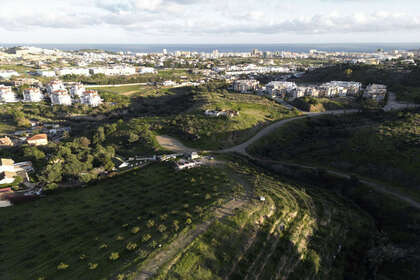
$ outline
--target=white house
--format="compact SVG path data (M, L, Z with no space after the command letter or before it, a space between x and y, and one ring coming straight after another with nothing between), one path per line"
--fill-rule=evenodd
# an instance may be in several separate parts
M86 90L86 89L83 84L79 83L75 83L77 84L72 85L70 89L70 93L73 98L81 98L84 93Z
M67 90L59 90L52 92L50 95L51 104L54 105L63 105L68 106L72 105L72 102L71 97L68 93Z
M50 94L56 91L67 90L62 82L63 81L58 80L54 80L47 84L46 88L49 95Z
M86 90L80 97L80 103L83 104L93 107L96 107L100 105L103 101L102 99L97 92L98 91L90 90Z
M23 94L24 100L23 98L24 102L41 102L44 98L44 96L39 88L28 88L24 90Z
M17 102L16 96L14 92L12 91L12 87L8 86L0 85L0 102L8 103L13 102Z

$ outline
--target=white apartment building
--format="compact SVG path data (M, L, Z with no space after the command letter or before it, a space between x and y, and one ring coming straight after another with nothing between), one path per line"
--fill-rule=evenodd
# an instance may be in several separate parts
M89 76L90 74L90 73L89 69L83 68L64 68L56 71L56 73L58 76L73 75L78 75Z
M376 100L376 101L380 101L384 100L387 92L387 87L386 85L378 84L371 84L367 86L363 95L364 98L370 98Z
M268 95L272 97L277 96L283 96L283 97L290 94L294 91L295 91L297 87L296 83L292 82L278 81L273 81L266 85L266 91Z
M55 71L49 70L44 70L40 69L42 70L37 70L36 73L38 76L47 77L55 77L56 75Z
M23 101L26 102L41 102L44 98L44 96L39 88L28 88L24 90L23 95Z
M56 90L58 91L53 91L50 95L51 104L54 105L63 105L68 106L72 105L72 100L70 95L69 95L67 90Z
M20 76L20 74L13 70L3 70L1 71L0 72L0 79L9 79L13 77L14 76Z
M56 91L67 90L62 82L63 81L58 80L54 80L47 84L46 88L49 95L50 94Z
M236 92L245 93L249 93L255 91L259 85L259 82L256 80L238 80L234 82L233 87L234 91Z
M116 66L112 67L104 67L90 68L89 70L92 75L98 74L111 75L109 76L116 75L132 75L136 74L136 69L135 67L127 66Z
M12 88L13 87L9 86L0 85L0 102L7 103L16 102L18 101L15 94L12 90Z
M140 67L138 72L140 73L138 74L157 74L157 70L155 68L151 67Z
M98 91L91 90L87 90L79 97L80 99L80 103L86 105L93 107L96 107L102 104L103 100L102 99L97 92Z
M82 97L83 93L87 90L86 89L82 83L77 83L73 85L72 85L70 89L70 93L73 98L78 98Z

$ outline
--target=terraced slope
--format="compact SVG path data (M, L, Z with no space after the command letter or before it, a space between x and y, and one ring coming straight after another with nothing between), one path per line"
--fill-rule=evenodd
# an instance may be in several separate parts
M372 221L348 202L334 195L320 190L279 182L274 178L237 165L233 167L246 175L255 186L257 196L265 196L265 201L256 200L247 208L239 211L234 215L211 225L208 231L197 239L162 270L157 279L322 279L343 279L344 274L360 279L367 273L360 255L369 246L371 234L375 232Z

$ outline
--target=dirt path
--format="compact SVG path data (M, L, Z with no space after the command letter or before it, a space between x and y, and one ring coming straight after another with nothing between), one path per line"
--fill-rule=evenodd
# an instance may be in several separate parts
M180 153L185 153L197 151L196 149L189 148L182 144L181 142L174 138L169 136L163 135L159 136L155 136L158 142L164 149L175 152Z
M420 209L420 203L403 194L396 191L390 189L386 186L366 179L361 179L360 182L370 187L376 191L389 195L393 196L405 202L411 206ZM274 165L280 165L293 166L306 169L316 170L318 167L293 163L286 162L282 161L266 160L253 157L251 155L247 154L248 157L253 159L264 163L268 163ZM346 173L333 170L326 168L322 168L328 173L342 178L348 179L352 176Z
M176 256L181 250L185 248L197 237L207 231L209 227L216 219L220 219L227 216L233 215L236 208L240 208L244 206L248 201L239 199L235 199L228 202L220 208L215 211L215 216L213 219L206 221L201 224L197 225L194 229L187 232L179 235L171 244L164 248L150 259L148 259L142 267L140 272L135 279L138 280L142 280L149 279L154 276L163 265L168 262Z

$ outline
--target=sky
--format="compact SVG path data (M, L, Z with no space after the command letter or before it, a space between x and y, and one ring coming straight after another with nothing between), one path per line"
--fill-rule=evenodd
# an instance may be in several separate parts
M407 42L420 42L420 0L236 0L14 0L1 2L0 13L0 43L51 43L150 44L162 44L251 43L309 43L386 42L390 43Z

